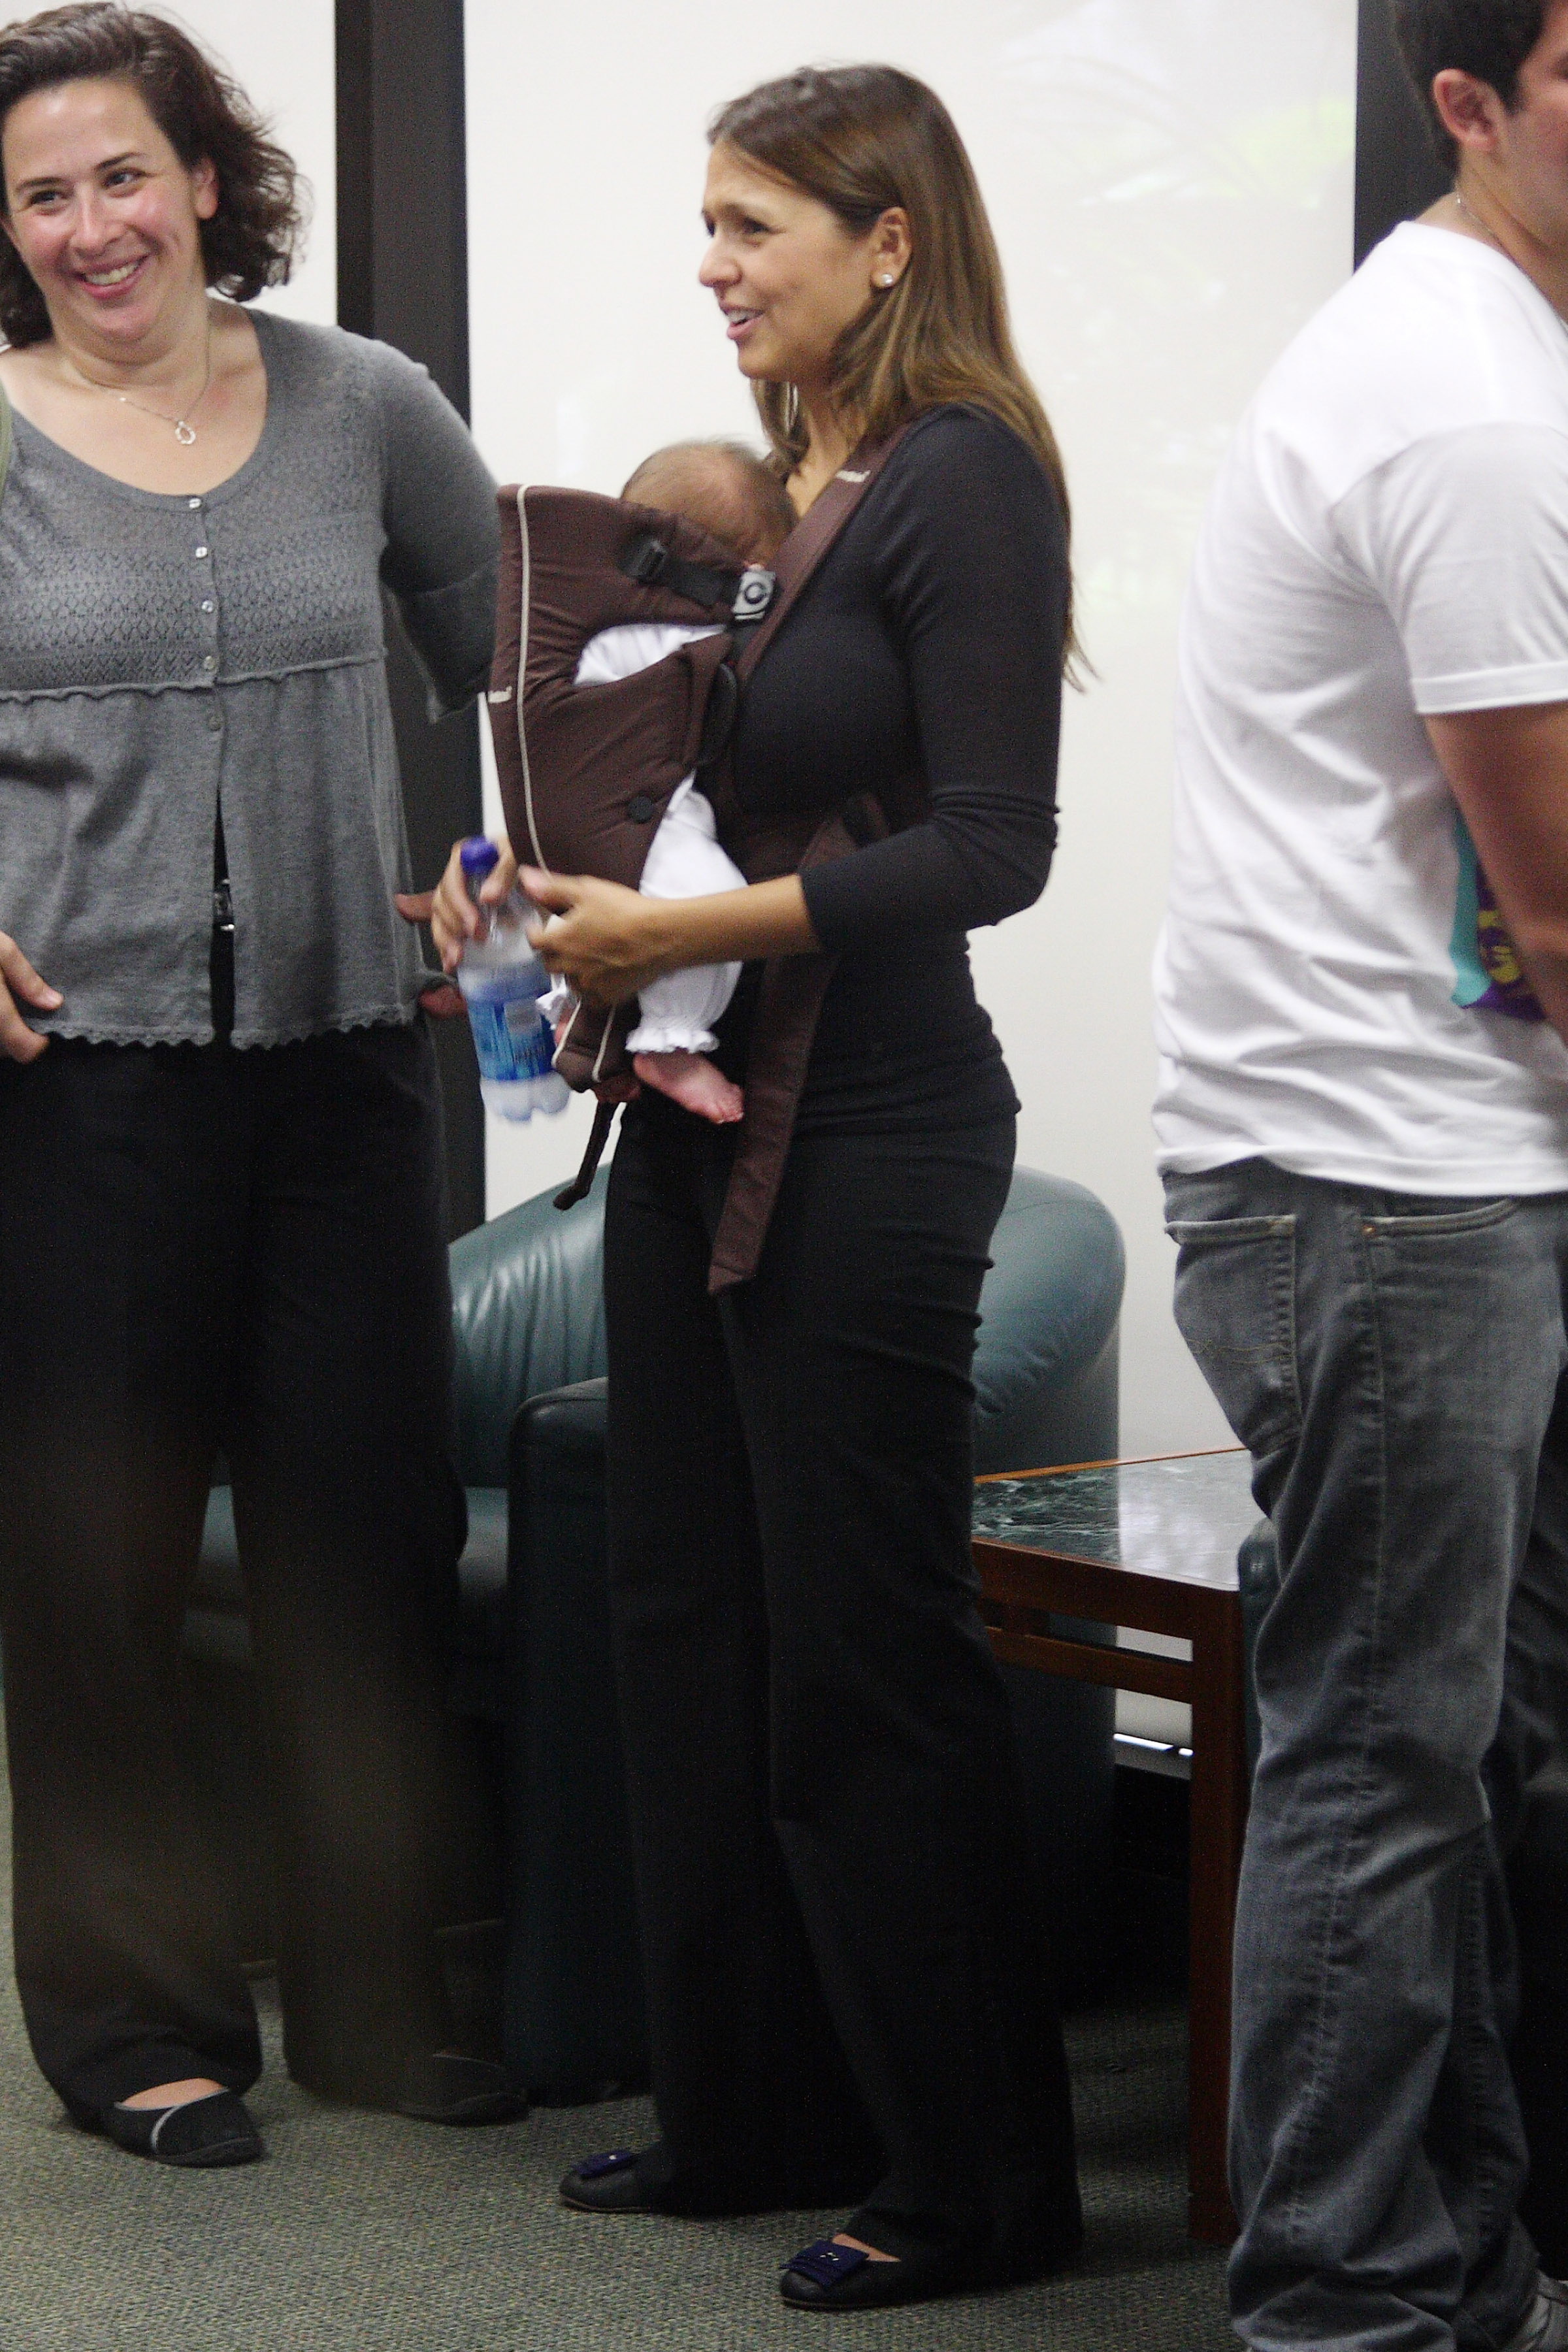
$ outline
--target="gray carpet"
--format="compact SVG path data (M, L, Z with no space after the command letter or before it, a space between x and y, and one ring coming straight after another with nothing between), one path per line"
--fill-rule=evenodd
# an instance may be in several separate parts
M270 2161L230 2173L180 2173L133 2158L67 2124L30 2062L8 1971L0 1989L0 2347L8 2352L1235 2352L1224 2314L1221 2257L1191 2249L1183 2231L1183 2019L1172 2011L1104 2012L1076 2021L1071 2034L1089 2231L1085 2261L1070 2276L1004 2295L833 2321L786 2313L772 2283L780 2261L838 2216L774 2216L736 2223L598 2220L568 2214L552 2196L556 2179L582 2153L642 2139L648 2121L642 2103L540 2112L512 2127L468 2133L329 2109L289 2084L277 2057L277 2012L270 1985L258 1987L268 2039L268 2069L250 2102L270 2147Z

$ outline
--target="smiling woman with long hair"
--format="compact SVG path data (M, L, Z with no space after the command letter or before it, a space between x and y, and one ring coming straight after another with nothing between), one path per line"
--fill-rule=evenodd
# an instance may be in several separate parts
M791 2304L843 2311L1035 2277L1069 2259L1080 2236L1069 2102L1038 1886L1003 1687L979 1617L969 1544L973 1349L981 1282L1013 1166L1016 1096L970 976L965 934L1035 900L1052 857L1057 741L1070 605L1066 497L1052 433L1010 342L997 255L960 137L934 93L902 73L874 67L794 74L725 108L713 127L703 268L798 514L843 470L876 477L748 679L732 744L739 810L824 816L872 792L896 829L835 860L711 898L657 902L600 882L525 874L555 916L542 950L586 995L616 1002L661 969L753 959L721 1030L721 1062L744 1080L761 957L835 957L767 1240L752 1279L711 1297L708 1268L735 1135L648 1095L630 1107L612 1170L606 1223L611 1574L660 2140L574 2169L562 2195L584 2211L702 2213L853 2203L847 2228L791 2262L782 2289ZM437 912L445 951L458 956L475 918L451 868Z

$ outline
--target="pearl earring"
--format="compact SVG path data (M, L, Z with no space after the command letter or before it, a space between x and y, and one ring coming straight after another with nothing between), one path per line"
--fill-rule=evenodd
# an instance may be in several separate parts
M891 288L895 282L894 276L888 274L880 277L878 283L885 289Z

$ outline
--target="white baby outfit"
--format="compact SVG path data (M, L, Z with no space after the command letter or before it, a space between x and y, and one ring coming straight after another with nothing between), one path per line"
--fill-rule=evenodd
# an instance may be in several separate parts
M689 774L676 788L650 844L639 887L643 895L669 899L694 898L745 887L745 878L719 845L713 808ZM661 976L639 991L640 1020L626 1040L630 1053L708 1052L718 1043L712 1027L731 1003L742 965L731 962L695 967ZM681 645L715 633L710 627L668 624L632 624L608 628L593 638L583 652L574 678L577 685L615 683L662 660Z

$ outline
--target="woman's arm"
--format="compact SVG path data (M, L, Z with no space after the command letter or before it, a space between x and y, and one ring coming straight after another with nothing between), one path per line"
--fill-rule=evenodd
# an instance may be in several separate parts
M921 931L961 931L998 922L1033 903L1045 887L1056 843L1056 789L1068 574L1066 528L1054 489L1033 454L1002 424L967 410L943 410L919 425L891 462L855 532L868 533L878 595L900 646L930 805L924 821L808 871L803 887L813 928L827 950L860 949ZM777 709L777 677L769 689L770 718L787 726L788 705ZM797 634L794 659L803 658L806 638Z
M736 890L681 900L646 898L619 885L584 877L563 877L524 867L518 876L524 889L551 917L533 935L542 961L593 1004L617 1004L665 972L700 965L816 952L821 947L809 919L800 877L793 875Z
M500 529L494 483L462 421L424 370L384 344L365 345L375 376L385 447L384 580L397 600L408 635L432 685L432 717L465 707L488 684L492 656Z
M732 891L682 900L651 899L621 886L588 877L562 877L518 865L508 844L498 841L498 863L481 887L478 905L468 892L458 843L435 892L396 899L408 920L428 920L445 971L455 971L482 918L480 908L500 903L517 882L551 918L535 934L542 961L590 1002L606 1005L619 1003L664 972L708 963L814 952L819 946L807 915L798 876Z

